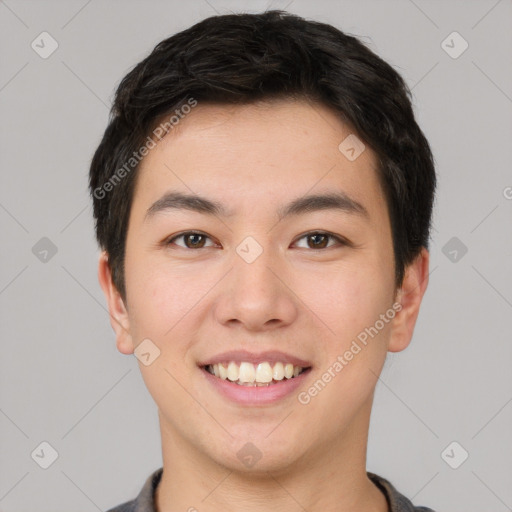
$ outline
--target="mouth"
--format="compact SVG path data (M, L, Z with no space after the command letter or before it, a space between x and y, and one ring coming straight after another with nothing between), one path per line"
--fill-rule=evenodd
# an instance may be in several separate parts
M242 350L238 350L224 353L198 363L207 384L215 393L220 395L225 399L240 406L271 406L292 397L298 388L305 383L308 375L312 370L312 364L307 361L279 351L268 351L257 354Z
M298 377L312 368L306 367L280 361L274 362L265 361L255 364L245 361L238 362L232 361L205 365L202 368L213 376L240 386L251 387L269 387Z

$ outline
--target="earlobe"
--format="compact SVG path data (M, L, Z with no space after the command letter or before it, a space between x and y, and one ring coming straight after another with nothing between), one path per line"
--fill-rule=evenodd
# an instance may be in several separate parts
M391 333L387 351L394 352L398 352L404 350L409 344L411 340L418 315L422 299L427 288L429 275L429 254L427 249L423 248L416 258L406 269L405 275L402 286L397 295L396 302L400 304L400 309L396 314L393 320Z
M98 270L98 279L101 287L105 295L110 317L110 322L116 336L116 344L119 351L124 354L132 354L134 350L133 341L130 332L129 318L127 310L123 300L112 280L112 274L108 259L108 254L103 250L99 257Z

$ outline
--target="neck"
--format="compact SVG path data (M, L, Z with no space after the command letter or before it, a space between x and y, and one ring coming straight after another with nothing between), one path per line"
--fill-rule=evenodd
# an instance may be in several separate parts
M267 512L271 510L294 510L350 512L357 510L363 512L389 512L385 496L368 478L366 472L366 451L371 405L371 399L349 425L334 444L331 439L320 442L291 463L278 470L241 472L215 461L182 436L160 415L164 470L155 497L156 512Z

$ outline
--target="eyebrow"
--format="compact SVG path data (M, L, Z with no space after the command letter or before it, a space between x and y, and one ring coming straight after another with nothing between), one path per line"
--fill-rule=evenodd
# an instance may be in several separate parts
M308 195L300 197L279 208L277 212L280 221L287 217L328 209L337 210L353 215L369 218L369 214L366 208L360 203L342 192L331 192L329 193ZM169 210L186 210L213 216L224 217L232 217L234 212L226 208L222 203L196 195L187 194L179 192L168 192L150 206L145 214L145 221L161 212Z

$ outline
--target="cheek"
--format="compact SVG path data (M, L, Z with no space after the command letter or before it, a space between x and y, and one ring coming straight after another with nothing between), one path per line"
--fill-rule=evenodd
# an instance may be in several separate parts
M322 301L323 311L319 308L319 315L334 333L328 332L323 338L323 352L316 379L310 388L304 390L303 399L308 402L308 410L311 415L320 418L324 425L336 425L345 424L372 395L377 377L380 373L386 357L390 323L389 317L387 323L380 320L380 315L385 314L391 307L387 282L381 275L371 275L367 272L354 272L330 281L329 287L324 294L318 294L318 300Z
M130 324L135 334L153 339L168 350L171 346L173 351L183 349L198 323L198 316L202 310L201 305L208 290L212 288L216 282L215 273L195 272L189 264L179 265L171 265L163 258L145 259L133 257L126 260L127 287L130 309ZM175 343L174 339L179 339L181 343Z
M164 410L170 404L181 404L185 407L186 398L179 383L187 382L188 351L193 341L193 316L191 312L203 293L189 272L187 274L171 271L167 265L153 261L139 259L133 257L126 261L127 286L129 297L130 331L135 340L151 339L159 351L158 357L148 367L139 362L141 374L150 393L159 407Z
M298 294L310 310L320 320L319 325L324 325L327 339L336 340L335 347L340 348L349 342L367 327L374 324L381 314L391 307L392 283L388 275L389 271L376 267L374 263L365 264L360 261L353 264L340 265L327 271L307 272L302 273L303 277L295 285L297 290L301 290Z
M149 261L143 259L143 254L127 249L127 256L125 260L125 275L130 321L132 336L143 336L152 339L162 339L165 334L173 325L172 319L177 307L180 307L180 294L176 293L176 289L181 290L181 287L173 287L169 277L164 272Z

